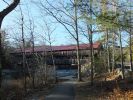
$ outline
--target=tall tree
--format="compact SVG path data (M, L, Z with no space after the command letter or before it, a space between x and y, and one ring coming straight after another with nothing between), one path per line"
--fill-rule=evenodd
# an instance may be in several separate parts
M112 46L113 44L112 49L113 49L112 56L112 72L114 70L115 64L115 33L113 29L113 26L111 30L113 31L112 36ZM112 8L112 12L115 12L115 16L116 14L116 9L115 0L112 0L112 4L113 4Z
M26 60L25 47L25 39L24 34L25 36L24 31L24 17L21 7L20 8L20 12L21 16L20 20L21 22L20 23L21 29L21 33L22 39L21 37L22 41L22 66L23 64L22 68L23 67L24 81L24 89L26 93L26 87L27 83L26 78Z
M130 65L131 65L131 69L133 71L133 63L132 63L133 58L132 58L132 29L131 26L130 26L130 29L129 29L130 33L129 33L129 41L130 41L129 48L130 48ZM133 9L131 8L131 3L130 3L130 15L129 16L131 17L129 18L129 23L130 25L132 24L132 13L131 10ZM131 2L131 1L130 1Z
M107 30L105 31L106 39L106 46L107 60L107 68L110 73L111 64L110 63L110 55L109 42L109 31L108 27L107 27L104 25L102 26L103 30ZM107 0L103 0L101 1L101 5L102 13L101 11L102 15L102 16L106 16L107 12Z
M81 81L81 70L79 49L79 38L78 23L78 0L70 0L70 1L67 5L67 2L58 0L61 2L55 4L59 6L56 6L47 0L46 1L46 2L48 6L47 8L46 4L44 5L45 4L41 1L40 0L39 6L41 9L42 11L42 9L46 11L46 13L53 17L56 21L62 25L74 39L76 41L77 57L78 75L78 81Z
M118 32L119 36L119 40L120 48L121 62L122 74L122 78L124 79L125 78L124 69L124 60L123 53L122 40L121 32L119 31L118 30L119 34Z
M43 45L45 45L44 54L43 52L43 57L44 61L43 59L44 66L43 66L45 70L45 83L47 83L47 78L48 80L47 72L48 68L47 65L48 67L47 60L50 60L52 63L53 68L52 72L54 80L53 80L56 84L57 80L57 76L56 72L57 74L55 62L54 52L52 46L54 42L53 37L52 37L54 32L56 28L57 27L53 27L51 24L51 22L49 19L50 22L46 21L45 20L45 16L42 15L43 19L44 17L43 22L43 26L41 26L44 31L43 30L43 35L41 32L40 36L42 37L43 41ZM48 54L46 50L46 48L47 50L47 45L49 45L50 52Z
M93 26L91 22L88 22L87 25L88 34L90 46L90 50L91 64L91 85L93 85L94 75L94 57L93 44ZM89 9L90 10L86 12L89 12L89 15L88 15L92 21L93 18L92 13L92 6L93 0L89 0L89 5L88 3Z
M30 15L28 11L29 21L29 25L30 37L30 41L32 45L32 54L34 58L36 57L34 57L35 55L35 49L34 51L35 47L35 45L34 41L35 43L34 39L35 41L34 36L34 32L35 26L34 21ZM35 87L35 69L36 69L34 65L32 68L32 76L31 74L32 78L32 85L34 89ZM35 62L35 59L34 60L33 58L34 62Z
M21 0L12 0L14 1L10 4L8 4L8 6L1 11L0 14L0 31L1 29L3 19L7 16L5 15L7 15L13 10L16 8L20 1ZM2 70L2 66L1 61L3 55L2 50L2 46L1 41L2 35L1 34L3 33L0 33L0 86L1 88L2 75L1 74ZM2 1L5 2L5 0Z
M78 72L78 81L81 81L81 67L80 62L79 49L79 38L78 25L78 0L74 0L74 21L75 25L73 26L75 26L76 40L77 46L76 44L77 52L77 58Z

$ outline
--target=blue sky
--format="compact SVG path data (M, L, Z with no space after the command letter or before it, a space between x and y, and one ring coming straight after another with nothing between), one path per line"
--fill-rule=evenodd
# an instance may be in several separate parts
M30 1L26 0L21 0L22 7L21 5L23 12L24 15L25 13L25 20L27 19L28 21L27 13L28 15L27 7L28 7L30 14L33 18L35 22L34 22L36 25L36 29L35 27L36 34L35 32L36 36L38 33L43 33L41 28L37 25L38 23L43 25L43 22L41 22L42 19L40 15L39 9L33 4ZM12 30L12 27L14 31L18 30L18 25L16 23L20 17L20 13L19 8L18 6L15 11L13 11L7 16L5 18L2 25L2 29L8 29L6 28L10 29L11 28ZM65 44L69 43L66 38L67 36L68 38L68 34L66 34L66 32L62 26L58 24L57 26L57 24L54 26L52 23L53 27L53 28L57 28L56 29L53 34L53 36L52 36L54 40L53 45L58 45ZM0 10L5 7L6 4L2 3L4 4L2 4L3 6L4 7L0 6ZM40 42L41 40L42 39L38 40L40 39L35 39ZM12 35L12 33L9 34ZM27 33L26 31L25 33Z
M31 15L34 20L35 26L35 32L36 30L35 35L36 39L34 40L38 41L35 43L39 44L43 41L41 40L43 39L39 38L38 34L43 33L43 29L42 28L41 29L39 25L43 26L44 22L43 24L42 19L44 19L49 23L51 23L52 29L56 28L55 29L54 33L53 31L52 40L55 41L51 44L56 45L74 44L75 42L75 41L71 36L65 29L62 25L49 22L49 20L53 21L54 22L56 21L51 17L48 18L44 16L43 18L40 14L40 9L33 3L30 2L33 1L37 1L35 0L21 0L21 8L22 8L25 20L26 23L29 18L28 15L28 13L30 13L30 17ZM17 8L8 15L7 15L3 21L2 28L3 29L8 30L9 35L11 38L14 34L14 33L18 33L16 34L20 36L16 36L18 37L21 36L20 29L19 31L20 26L16 23L19 21L20 17L20 11L18 6ZM87 39L82 36L81 37L80 39L81 43L87 43L88 41ZM5 7L7 6L4 2L0 1L0 4L3 6L0 6L0 10L1 10ZM99 38L98 35L94 37L94 39ZM25 34L28 34L28 31L25 30ZM9 1L11 0L6 0ZM12 32L13 31L13 34Z
M34 32L36 39L35 37L36 43L37 44L41 44L43 40L41 35L44 33L45 28L43 29L42 30L42 25L44 28L44 22L41 20L44 19L48 23L50 23L51 30L54 29L55 29L55 30L52 35L52 39L53 43L51 44L56 45L74 44L75 42L73 38L72 40L72 37L68 33L63 26L57 23L52 23L56 21L51 17L44 16L42 17L40 11L40 9L33 3L30 2L37 1L39 0L21 0L21 6L23 11L25 22L28 26L28 19L29 21L28 12L33 19L35 24L35 34ZM13 37L14 35L14 33L18 35L17 37L20 37L21 35L20 31L20 27L17 22L19 22L20 18L20 10L18 6L17 8L8 15L5 18L2 25L2 29L4 29L8 30L9 36L9 37ZM88 43L87 39L84 37L82 35L80 39L81 43ZM6 5L6 4L1 1L0 0L0 4L3 6L0 6L0 10L1 10L8 5ZM95 35L94 36L94 40L96 40L100 38L100 36L101 35L97 34ZM29 32L26 28L25 31L26 37L28 37ZM9 1L13 1L11 0L6 0Z

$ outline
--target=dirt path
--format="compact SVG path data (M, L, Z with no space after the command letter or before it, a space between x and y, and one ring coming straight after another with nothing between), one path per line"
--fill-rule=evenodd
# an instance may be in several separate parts
M65 84L60 84L56 86L55 87L52 91L48 96L47 95L45 100L74 100L75 94L74 88L73 84L69 84L63 83Z
M29 94L27 95L29 96L25 96L27 97L23 100L45 100L45 98L50 92L53 87L45 87L47 88L38 89L40 90L35 90L33 93Z
M74 89L75 83L76 82L73 78L69 77L63 77L61 78L60 79L60 80L58 84L54 85L55 86L51 88L47 88L37 91L36 91L30 95L27 96L29 97L25 97L27 98L23 100L74 100L75 96L75 87Z

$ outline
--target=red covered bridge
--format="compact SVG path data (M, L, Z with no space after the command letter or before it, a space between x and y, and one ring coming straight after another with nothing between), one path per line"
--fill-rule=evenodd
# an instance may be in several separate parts
M41 57L46 57L46 59L45 59L48 65L52 65L53 64L50 56L51 54L51 50L54 58L55 65L58 67L56 68L67 68L69 67L74 68L78 67L76 65L77 62L76 57L76 45L69 45L53 46L49 46L43 45L45 46L36 46L34 49L34 54L37 55L41 55ZM90 55L90 44L80 44L79 46L80 52L79 50L81 64L82 64L87 62ZM100 43L96 42L97 43L94 43L92 47L93 47L94 53L95 54L100 54L100 52L102 49L102 45ZM33 58L33 49L31 46L30 48L26 48L25 51L26 57L28 61ZM16 62L21 62L22 60L22 56L23 50L21 49L16 49L16 51L12 53L15 57L16 58L21 59L18 61Z

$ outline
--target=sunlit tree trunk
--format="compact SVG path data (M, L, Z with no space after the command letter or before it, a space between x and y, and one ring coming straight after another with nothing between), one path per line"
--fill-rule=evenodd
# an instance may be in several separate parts
M114 70L115 64L115 34L114 32L112 37L113 41L113 47L112 50L113 48L112 53L112 72Z
M57 82L56 69L54 57L53 52L51 40L50 38L52 37L49 37L50 45L51 50L50 51L51 56L54 69L54 77L55 81L54 79L55 83Z
M76 39L77 47L76 45L77 49L77 59L78 73L78 81L81 81L81 67L80 62L79 49L79 37L78 26L77 13L77 9L78 11L77 6L77 2L79 1L75 0L74 1L74 10L75 18L74 23L75 21L75 27Z
M105 26L103 26L103 29L107 31L105 31L106 36L105 34L106 38L106 50L107 58L104 59L107 59L107 69L109 73L111 70L110 56L110 52L109 43L108 44L109 40L108 42L109 36L108 38L109 34L109 29ZM102 0L101 4L102 12L103 15L106 15L107 11L107 0Z
M130 32L129 35L130 41L129 39L130 43L129 47L130 49L130 62L131 68L130 68L133 72L133 68L131 67L133 67L132 60L132 36ZM130 29L131 31L131 28Z
M112 50L113 48L112 53L112 72L114 70L115 64L115 31L114 31L112 26L113 33L112 38L113 42L113 46ZM113 3L112 8L112 12L114 12L116 16L116 2L118 1L112 0L112 5Z
M118 30L119 34L118 32L119 36L119 40L120 48L121 62L122 74L122 78L125 79L124 71L124 67L123 60L124 62L123 55L123 50L122 45L121 32L119 31Z
M131 68L129 68L133 71L132 56L132 28L130 26L130 30L128 31L130 31L129 35L130 41L129 39L130 45L129 43L130 53L130 62ZM130 25L132 22L131 23L132 18L131 13L131 2L130 5L130 21L129 19L130 23L129 21Z
M91 31L90 29L88 34L89 34L90 50L90 54L91 62L91 85L93 85L94 75L94 59L93 46L93 38L92 33L93 35L92 30L92 24L91 27Z
M89 35L90 49L91 63L91 85L93 85L94 77L94 57L93 44L93 32L91 31L93 31L92 27L93 29L91 22L90 24L89 27L90 25ZM90 0L90 18L93 19L92 16L92 4L93 0Z
M109 34L107 29L106 34L106 44L107 54L107 58L108 68L108 72L111 72L111 68L110 57L110 50L109 45L108 41L109 42L108 38L108 34Z

